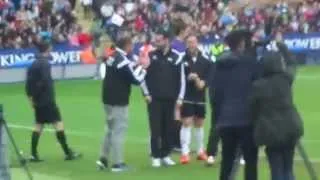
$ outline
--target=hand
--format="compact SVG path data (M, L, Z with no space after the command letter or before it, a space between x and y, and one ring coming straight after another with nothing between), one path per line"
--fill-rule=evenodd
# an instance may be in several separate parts
M175 119L176 121L180 121L181 119L181 107L180 109L177 105L175 109L175 112L174 116L175 114Z
M182 99L178 99L176 102L176 106L177 108L181 108L183 103L183 100Z
M150 104L152 101L152 97L150 96L145 96L145 99L148 104Z
M190 73L188 77L188 80L193 81L194 81L199 77L198 74L194 73Z

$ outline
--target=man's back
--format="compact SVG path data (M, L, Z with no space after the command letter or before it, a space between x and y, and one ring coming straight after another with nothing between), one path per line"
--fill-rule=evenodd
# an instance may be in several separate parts
M255 70L255 62L249 58L241 55L237 56L233 54L228 54L218 61L216 65L216 69L213 82L215 103L216 111L217 124L219 127L240 126L245 126L250 124L249 113L249 103L248 99L251 91L252 83L256 75Z
M281 60L281 56L277 55L268 56L266 61L264 63L264 73L262 78L254 82L251 100L251 107L254 121L256 125L255 130L256 140L259 145L278 145L290 140L296 140L302 136L303 132L303 126L301 118L293 102L292 85L293 77L290 71L291 69L285 65L285 60Z
M37 106L44 105L51 102L54 102L54 96L55 98L54 89L54 83L51 74L51 68L49 62L49 57L38 55L36 59L28 69L27 73L26 86L26 92L28 96L33 98L34 104L35 102Z

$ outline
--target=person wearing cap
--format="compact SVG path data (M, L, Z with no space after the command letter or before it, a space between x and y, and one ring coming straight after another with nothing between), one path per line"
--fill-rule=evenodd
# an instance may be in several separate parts
M172 166L176 164L170 157L170 152L172 148L171 134L174 121L174 110L182 105L182 101L185 93L185 79L184 68L182 64L182 56L175 50L171 48L169 38L171 34L161 29L155 36L156 49L149 54L150 60L150 64L147 70L147 74L145 80L141 86L146 100L148 104L148 109L151 137L151 145L152 167L158 168L162 165L167 166Z
M229 33L225 40L230 49L230 52L222 55L217 62L215 72L211 86L214 90L213 95L215 97L214 101L216 126L222 141L222 159L219 180L227 180L230 178L232 171L234 162L236 158L239 146L246 162L245 169L245 180L257 180L257 171L258 149L255 144L253 138L253 125L250 118L249 107L249 97L253 81L257 78L255 70L256 68L256 63L252 58L244 53L245 49L245 36L242 31L234 31Z

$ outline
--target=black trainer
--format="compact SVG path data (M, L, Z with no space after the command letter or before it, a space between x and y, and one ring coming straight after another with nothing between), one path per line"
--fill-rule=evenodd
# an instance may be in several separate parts
M70 152L65 158L66 161L69 161L78 159L82 157L82 154L81 153L77 153L70 150Z
M98 167L99 170L103 170L108 168L108 160L105 158L101 158L97 161L96 162L96 163Z
M128 166L124 163L120 163L122 164L116 164L111 167L111 171L114 172L122 172L129 171L130 170Z

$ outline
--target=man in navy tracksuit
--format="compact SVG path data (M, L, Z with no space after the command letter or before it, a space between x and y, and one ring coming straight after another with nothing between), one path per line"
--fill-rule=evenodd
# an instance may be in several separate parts
M245 38L242 31L233 31L226 37L226 41L232 52L222 55L216 64L216 69L212 84L210 85L214 88L215 106L215 115L217 128L221 137L222 145L222 161L220 175L220 180L229 180L238 148L240 147L243 153L246 162L245 171L245 180L257 180L257 160L258 150L253 141L253 132L252 123L249 117L249 97L253 81L256 75L255 71L256 67L256 61L243 53L245 48Z
M182 57L178 52L171 48L169 40L169 34L165 31L160 31L156 34L155 39L157 49L149 54L150 58L150 65L147 70L147 74L144 81L141 86L148 105L148 110L151 135L151 143L152 167L158 168L162 165L169 166L175 165L175 162L170 157L171 146L173 137L171 133L174 120L174 109L181 107L183 98L185 93L185 80L184 67L182 63Z

